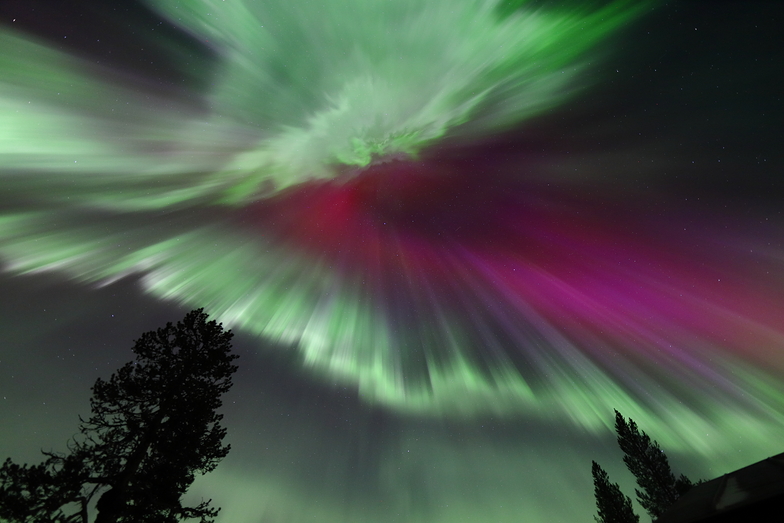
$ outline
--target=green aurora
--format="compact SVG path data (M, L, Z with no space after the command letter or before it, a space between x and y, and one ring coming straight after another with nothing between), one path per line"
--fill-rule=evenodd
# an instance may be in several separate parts
M633 48L674 11L652 2L578 1L332 0L305 5L287 1L149 0L150 20L177 28L139 36L132 54L171 66L176 85L75 52L7 23L0 25L0 251L4 272L3 340L13 348L2 394L16 402L0 418L20 423L0 444L34 461L36 450L64 442L93 377L124 361L127 342L152 325L140 310L158 318L198 306L240 333L241 375L226 417L235 450L216 472L198 482L192 496L213 497L223 508L220 523L588 521L591 517L590 460L618 461L611 435L614 407L638 421L690 475L714 475L773 453L784 425L782 302L780 229L716 232L711 223L781 223L767 208L721 215L719 203L701 215L663 197L670 215L654 215L657 203L631 184L656 185L656 175L637 165L643 157L659 169L681 172L676 145L692 134L675 108L664 118L674 130L656 142L627 142L627 136L656 125L648 114L592 124L587 106L599 99L625 117L633 102L609 100L630 85L656 92L638 80L613 88L616 72L635 61ZM106 345L110 366L80 354L82 381L66 377L68 392L43 408L40 399L57 394L57 342L67 333L65 346ZM124 328L94 336L67 327L118 305L117 292L139 307ZM510 140L521 150L495 171L482 165ZM20 300L45 329L10 334L31 321L12 305ZM579 125L603 138L579 152ZM685 118L697 120L703 91L691 95ZM566 141L562 155L533 144ZM620 464L608 472L632 492ZM56 326L39 317L42 308L65 320ZM29 428L49 420L54 427L31 436ZM16 368L27 368L32 378L20 384ZM76 299L51 302L55 290ZM24 295L38 280L46 288ZM45 370L36 375L27 355ZM678 237L672 224L694 236Z

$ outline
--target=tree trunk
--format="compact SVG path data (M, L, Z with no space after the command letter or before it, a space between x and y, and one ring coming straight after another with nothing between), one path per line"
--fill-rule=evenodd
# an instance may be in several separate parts
M98 512L94 523L116 523L126 507L126 491L129 481L136 475L137 471L154 440L154 436L165 417L165 410L161 408L146 431L139 444L127 462L123 470L118 476L108 491L101 495L96 506Z

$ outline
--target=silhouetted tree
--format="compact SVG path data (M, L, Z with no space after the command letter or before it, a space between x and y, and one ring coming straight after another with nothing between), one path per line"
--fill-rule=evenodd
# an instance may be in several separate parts
M598 515L594 517L597 523L639 523L639 516L633 511L631 498L623 494L617 484L610 483L609 477L607 473L597 462L592 461L592 472L594 484L594 490Z
M624 454L623 460L629 471L635 476L638 486L643 490L635 489L638 501L653 519L657 519L684 493L692 486L691 481L682 474L677 481L670 467L667 457L656 441L652 441L648 435L643 431L638 430L636 423L631 419L627 420L616 410L615 426L618 444Z
M80 418L79 434L70 442L68 454L43 452L47 459L40 465L18 465L7 459L0 469L0 518L15 523L87 523L89 503L98 495L96 523L171 523L190 518L199 518L201 523L212 522L219 511L206 500L195 507L183 507L180 500L198 474L212 471L231 448L221 444L227 430L219 424L223 416L215 412L221 405L221 397L232 385L232 375L238 368L231 363L238 356L230 354L232 335L199 309L187 314L181 322L143 334L132 349L137 358L122 367L106 381L98 379L92 388L91 415L87 420Z

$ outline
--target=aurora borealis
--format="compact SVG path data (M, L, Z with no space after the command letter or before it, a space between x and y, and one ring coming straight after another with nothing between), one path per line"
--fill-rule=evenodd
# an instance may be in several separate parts
M0 294L0 425L0 448L19 460L35 461L37 449L64 446L87 402L91 382L129 359L131 339L198 306L236 331L240 370L225 413L233 453L192 491L222 506L221 523L590 521L594 512L589 461L599 460L630 495L633 491L612 439L613 408L631 417L664 446L676 471L706 479L779 452L784 420L784 269L780 70L783 51L773 38L784 9L772 3L580 1L332 0L310 4L273 0L125 0L112 7L41 1L0 6Z

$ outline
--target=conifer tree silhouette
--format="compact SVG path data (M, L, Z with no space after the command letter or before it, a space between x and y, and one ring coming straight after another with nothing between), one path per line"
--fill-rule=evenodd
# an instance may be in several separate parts
M688 490L693 484L686 476L682 475L676 480L670 466L666 455L655 440L651 439L644 431L640 431L632 419L626 420L616 409L615 414L615 426L618 444L624 454L624 462L631 473L635 476L639 489L635 489L637 499L640 504L654 520L661 516L678 498L681 494Z
M632 500L627 496L622 493L618 485L610 482L608 474L597 462L592 461L592 472L594 483L594 491L596 502L598 515L594 517L597 523L639 523L639 516L634 513L632 506Z
M68 453L43 452L46 461L37 465L18 465L7 459L0 468L0 519L15 523L87 523L90 501L98 495L96 523L174 523L183 519L198 518L201 523L212 523L219 510L210 506L210 499L194 507L183 507L180 500L197 475L212 471L231 448L221 443L227 431L219 424L223 416L215 412L222 404L220 397L232 387L232 375L238 368L231 363L238 356L230 354L232 334L198 309L187 314L181 322L143 334L132 347L137 359L124 365L106 381L99 378L92 387L91 416L86 420L80 418L79 432L70 443Z

